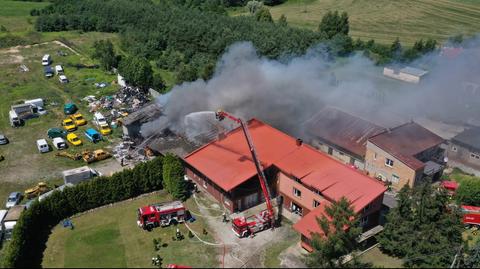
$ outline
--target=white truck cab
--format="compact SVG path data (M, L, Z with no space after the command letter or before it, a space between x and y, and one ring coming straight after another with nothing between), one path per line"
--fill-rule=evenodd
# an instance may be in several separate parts
M66 142L63 138L59 137L55 137L54 139L53 137L53 143L54 147L58 149L58 150L65 149L67 148L67 144Z
M46 140L44 139L40 139L36 141L37 147L40 153L45 153L50 151L49 145L48 144Z
M94 122L97 126L108 125L106 118L99 112L96 112L94 115Z

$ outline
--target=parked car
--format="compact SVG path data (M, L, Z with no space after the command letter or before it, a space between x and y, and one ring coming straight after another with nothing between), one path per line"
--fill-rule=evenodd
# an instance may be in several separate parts
M94 129L92 128L90 128L85 131L85 135L87 138L89 140L94 143L96 143L102 140L102 136Z
M78 109L76 105L72 103L68 103L64 105L64 113L68 115L70 115L76 113Z
M54 71L53 70L50 66L46 66L45 68L44 66L44 75L49 78L53 76L54 75Z
M12 192L8 197L6 203L6 207L7 209L12 207L20 203L22 196L20 192Z
M37 150L38 149L40 153L45 153L50 151L50 148L46 140L44 139L40 139L36 141L37 146Z
M99 112L95 112L94 115L94 119L93 117L94 122L97 126L106 125L108 125L106 118Z
M107 135L111 134L112 131L109 125L108 124L104 124L99 126L99 130L102 135Z
M60 75L59 78L59 82L63 84L64 83L68 83L69 82L66 76L64 75Z
M48 137L52 139L58 137L66 138L64 137L66 137L68 133L66 131L59 128L50 128L47 132Z
M37 112L39 115L43 115L47 114L47 110L46 110L42 107L37 107Z
M51 56L48 54L47 54L43 56L42 60L42 64L43 66L47 66L51 64Z
M70 131L68 132L74 131L78 128L77 127L72 119L68 118L63 120L62 125L63 126L65 130Z
M81 113L77 113L75 114L70 116L70 120L71 118L75 123L77 126L81 126L86 124L87 123L85 119L84 119L82 114Z
M56 65L55 68L55 72L57 75L61 75L64 74L64 71L62 66L60 65Z
M9 142L8 138L3 134L0 134L0 145L8 144Z
M58 150L65 149L68 147L65 140L64 139L60 137L57 137L53 139L53 143L54 147L58 149Z
M76 146L82 145L82 142L75 133L69 133L66 138L67 138L67 141L73 145Z

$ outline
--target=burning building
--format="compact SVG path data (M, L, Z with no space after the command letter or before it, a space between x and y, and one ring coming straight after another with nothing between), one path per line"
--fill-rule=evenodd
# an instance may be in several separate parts
M438 179L442 174L444 166L444 149L443 145L445 140L414 122L410 122L382 132L368 139L367 143L366 160L366 170L373 176L385 181L390 182L395 190L400 190L403 186L407 184L412 188L416 182L419 182L426 177L430 177L434 180Z
M133 139L137 139L141 138L141 128L143 124L151 121L161 116L162 112L161 107L155 102L151 102L153 103L148 104L136 111L130 114L122 120L123 135L129 137Z
M447 151L448 159L448 164L453 167L457 167L467 172L475 174L480 176L480 127L474 127L463 132L454 137L451 141Z
M295 227L302 235L302 244L307 250L311 250L308 240L318 229L317 224L310 221L323 212L318 208L344 197L351 201L355 209L362 212L362 225L366 228L374 226L378 223L379 213L386 188L383 184L347 166L306 144L256 119L248 121L248 127L264 170L272 197L281 196L282 206L287 210L304 218L297 223ZM258 181L257 172L244 135L239 127L226 134L224 138L216 140L198 149L185 157L186 175L200 187L209 193L226 208L232 212L241 211L262 203L264 199Z
M362 170L365 170L365 160L367 139L383 131L384 128L361 118L352 115L336 108L330 107L326 107L321 110L305 124L306 135L311 138L309 141L311 145L341 161L346 164L350 164Z

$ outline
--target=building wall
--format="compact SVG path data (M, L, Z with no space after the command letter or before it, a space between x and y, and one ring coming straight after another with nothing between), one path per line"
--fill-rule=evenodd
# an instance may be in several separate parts
M470 170L468 172L473 173L480 176L480 152L476 152L456 144L452 142L448 147L447 151L447 155L449 160L448 165L453 167L457 167L466 170ZM477 160L477 156L479 157Z
M367 149L365 161L366 161L366 169L370 176L377 178L381 177L383 181L388 181L392 182L392 187L393 189L398 191L405 185L413 186L416 180L422 176L423 171L416 171L406 165L390 154L386 152L372 143L367 141ZM395 162L391 168L385 164L387 157ZM393 175L395 175L399 178L397 182L392 181L395 181Z
M385 67L383 71L383 74L388 77L404 81L412 83L419 83L420 81L420 77L398 71L398 72L393 69Z
M292 212L291 203L293 202L302 207L303 211L302 217L304 216L314 209L314 200L315 200L321 203L326 199L320 195L315 193L300 183L281 172L279 172L278 177L278 188L279 194L283 196L283 205L286 210ZM294 195L294 188L295 188L301 191L301 196L299 197Z
M311 144L316 148L325 153L346 164L352 164L352 160L354 166L361 170L365 170L365 164L364 160L358 158L338 148L336 145L324 142L317 139L314 139Z

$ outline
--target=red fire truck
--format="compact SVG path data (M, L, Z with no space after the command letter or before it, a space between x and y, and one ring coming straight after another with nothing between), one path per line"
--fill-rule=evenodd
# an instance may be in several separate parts
M216 112L216 118L221 121L227 118L239 124L240 124L255 165L260 184L265 200L268 209L262 211L258 214L246 218L244 217L239 217L232 220L232 231L239 237L243 237L254 234L272 227L274 227L274 219L275 217L273 208L270 201L271 196L266 177L263 171L264 170L258 156L246 123L241 119L231 115L224 111L220 110Z
M138 218L137 222L138 226L144 229L149 230L159 226L167 226L174 223L182 223L186 216L186 210L182 202L178 201L173 201L165 203L158 204L154 204L142 207L138 209Z
M480 207L464 205L462 205L461 208L463 215L463 222L465 225L472 226L479 226L480 228Z

